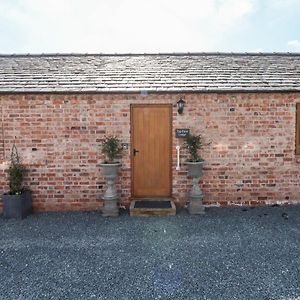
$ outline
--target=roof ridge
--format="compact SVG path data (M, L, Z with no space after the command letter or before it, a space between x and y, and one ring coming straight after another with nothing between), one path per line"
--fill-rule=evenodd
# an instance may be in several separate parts
M156 53L23 53L1 54L0 52L0 57L73 57L80 56L78 57L87 56L117 56L115 57L122 56L158 56L300 56L300 52L164 52L160 53L158 52Z

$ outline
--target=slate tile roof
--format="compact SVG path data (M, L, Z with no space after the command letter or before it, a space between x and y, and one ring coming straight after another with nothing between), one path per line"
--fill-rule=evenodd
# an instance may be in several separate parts
M29 55L0 55L0 92L4 93L25 92L138 92L142 91L155 92L213 92L236 91L300 91L300 53L262 53L258 54L236 53L183 53L181 54L53 54Z

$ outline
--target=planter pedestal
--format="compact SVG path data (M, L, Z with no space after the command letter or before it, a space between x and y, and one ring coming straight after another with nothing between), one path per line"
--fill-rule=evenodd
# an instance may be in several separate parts
M115 217L119 215L118 200L118 195L116 189L115 183L116 177L114 178L113 179L111 175L110 177L106 177L107 181L107 189L103 197L104 202L104 206L102 210L102 215L105 217Z
M107 199L103 198L104 202L104 206L102 210L102 216L107 217L117 217L119 214L118 202L118 198L114 199Z
M188 172L188 176L192 177L192 188L188 195L189 204L188 205L188 210L190 214L203 214L205 213L205 209L202 202L203 198L203 194L201 189L199 185L199 180L202 174L202 170L204 162L187 162Z
M107 188L104 194L102 199L104 200L104 206L102 209L102 215L105 217L116 217L119 215L118 200L119 198L115 184L118 173L119 168L121 164L119 163L115 163L117 164L101 164L101 166L103 170L103 174L106 180L107 184Z
M202 202L203 196L202 198L189 196L189 199L188 210L190 214L205 214L205 207L204 207Z

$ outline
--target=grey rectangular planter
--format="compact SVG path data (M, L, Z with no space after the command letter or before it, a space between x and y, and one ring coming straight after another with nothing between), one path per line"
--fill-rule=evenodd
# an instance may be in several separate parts
M31 191L26 191L21 194L22 195L17 195L3 194L2 201L3 199L3 214L4 218L24 219L25 218L31 213L32 213L32 198Z

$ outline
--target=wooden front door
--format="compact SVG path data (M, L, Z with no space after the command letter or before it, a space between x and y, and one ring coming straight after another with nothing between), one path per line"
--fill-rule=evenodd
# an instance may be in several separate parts
M171 196L171 163L172 159L171 146L172 130L171 126L172 116L172 109L171 105L131 105L131 139L132 175L132 193L133 197L167 197Z

